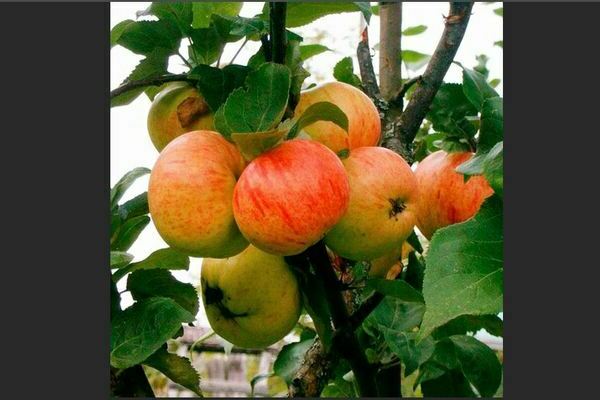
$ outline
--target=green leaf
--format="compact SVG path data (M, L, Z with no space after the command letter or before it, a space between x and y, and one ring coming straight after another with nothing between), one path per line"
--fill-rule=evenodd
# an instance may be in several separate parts
M191 56L192 60L196 60L199 64L205 64L209 65L217 61L224 48L226 41L214 25L210 25L209 27L191 30L190 35L193 45L187 50L191 52Z
M392 280L375 278L366 280L366 286L383 294L389 296L399 299L405 302L425 303L422 294L416 290L406 282L401 280Z
M426 31L427 30L427 26L423 25L419 25L415 26L412 26L407 28L402 31L402 35L407 36L411 36L420 34Z
M280 377L289 385L290 385L298 369L301 365L304 359L305 354L314 342L314 339L310 339L299 342L291 343L284 346L279 353L273 365L273 369L276 375Z
M262 35L269 33L269 27L268 22L258 17L249 18L237 16L233 21L230 33L236 35L245 36L253 40L259 40Z
M503 197L503 142L498 142L488 153L477 154L469 160L460 165L456 169L456 171L465 175L465 176L482 175L486 178L490 185L497 195L501 198Z
M138 178L150 173L150 169L143 167L137 167L130 171L125 174L115 185L111 190L110 197L111 209L113 209L117 206L118 202L124 194Z
M469 333L473 334L482 329L495 336L503 337L503 320L495 315L462 315L435 329L432 334L433 337L439 340L445 337L456 335L463 335Z
M307 70L303 68L303 60L300 51L300 41L296 40L288 40L285 58L285 64L291 72L291 76L290 95L293 100L294 98L296 103L299 98L303 82L310 74Z
M175 54L178 50L182 34L178 27L169 21L161 20L156 21L138 21L128 24L124 28L116 42L120 45L137 54L147 55L158 48L166 49L169 54Z
M495 41L494 44L496 46L503 48L503 40L498 40L500 41Z
M133 260L134 256L128 253L119 251L111 251L110 254L110 265L111 269L123 267L127 265Z
M431 357L435 348L435 342L429 337L424 340L417 342L415 333L410 333L399 331L395 331L387 328L384 332L385 341L393 352L397 355L405 366L404 376L407 376L413 373L417 368Z
M417 326L421 323L425 309L425 304L417 302L405 302L400 299L387 296L384 299L365 321L368 326L373 326L381 330L390 329L396 331L409 331Z
M147 196L147 192L145 192L118 206L118 215L122 221L139 216L148 214L149 212Z
M111 327L110 354L110 363L113 367L124 369L144 361L157 350L180 329L182 323L188 323L194 321L194 316L184 309L171 299L157 297L143 300L126 309L112 320Z
M204 397L199 386L200 378L199 374L194 368L188 358L182 357L168 352L166 346L163 345L142 363L161 372L162 373L174 382L190 390L194 393L201 397Z
M243 6L243 2L193 2L192 5L193 18L192 23L192 27L196 29L199 28L207 28L210 24L212 15L214 14L222 16L237 16Z
M160 269L153 269L149 270L139 270L131 274L127 280L127 288L135 300L141 300L153 297L164 297L172 299L193 315L198 314L199 304L198 295L195 288L190 284L184 283L176 280L168 270Z
M291 128L288 134L288 139L295 138L302 129L318 121L329 121L334 123L346 131L348 130L348 119L346 115L339 107L332 103L328 102L318 102L308 107Z
M286 27L297 27L305 25L327 15L340 13L361 11L368 24L371 14L371 10L369 2L316 2L312 3L298 2L291 2L287 4ZM267 4L263 10L263 15L268 15L267 9Z
M207 102L213 112L216 112L220 106L224 103L231 92L238 87L242 87L249 71L248 67L237 65L228 65L222 69L217 68L206 65L200 65L191 70L190 77L198 79L198 88Z
M255 397L254 393L256 384L260 381L266 379L273 377L275 374L271 372L272 373L261 374L255 375L250 381L251 391L249 397L253 398Z
M166 74L167 70L169 56L169 52L167 49L157 48L147 55L147 57L140 61L136 67L124 81L122 84L133 81L154 78ZM116 97L111 99L110 106L113 107L130 104L134 100L142 93L153 86L145 86L129 90Z
M405 64L408 69L413 71L417 71L428 63L431 57L430 55L411 50L401 50L401 59Z
M493 396L500 384L502 373L502 367L494 351L484 344L471 336L459 335L449 337L447 340L451 341L454 346L456 355L460 369L470 384L474 386L478 392L483 397L489 397Z
M300 56L302 60L306 60L312 57L327 51L331 51L332 50L323 45L319 44L310 44L308 45L304 45L299 47L300 52Z
M424 397L428 398L445 397L461 397L472 398L476 396L467 380L461 372L457 370L453 370L446 372L437 368L434 372L441 372L441 374L433 379L429 379L421 383L421 389Z
M487 67L487 62L489 61L489 57L484 54L476 55L476 59L478 63L473 69L483 75L487 79L489 75L489 71Z
M130 24L135 23L135 21L128 19L123 21L122 21L113 27L110 34L110 40L111 48L118 44L118 42L122 34L125 30Z
M140 270L162 269L175 270L187 270L189 267L189 258L185 255L182 254L171 248L163 248L155 251L142 261L136 262L131 264L125 268L119 270L113 275L113 279L117 281L129 272Z
M432 123L433 127L436 131L447 134L442 137L442 141L452 140L448 136L454 137L458 140L465 139L469 140L475 136L477 129L470 120L469 117L477 116L477 110L470 102L464 93L462 85L450 83L443 83L438 91L430 107L427 117ZM467 147L469 145L467 140Z
M360 88L361 84L360 78L354 73L353 66L353 62L351 57L346 57L341 60L335 65L333 75L336 80L342 82L347 83L356 87Z
M265 63L256 70L251 72L246 79L246 89L238 88L233 91L215 115L215 125L218 131L226 137L230 137L231 133L245 133L267 131L273 128L281 121L287 104L291 81L289 69L285 66L273 63Z
M503 16L503 7L499 7L501 8L494 9L494 12L496 15Z
M184 37L189 31L192 20L192 3L159 2L153 2L146 10L136 13L137 17L148 15L153 15L157 17L161 20L165 20L178 27Z
M346 380L340 377L329 383L323 390L320 397L325 398L357 398L359 397L354 386L354 383Z
M143 215L128 220L121 225L114 239L111 243L111 250L122 251L128 250L151 220L147 215Z
M467 314L479 315L488 314L496 314L502 311L503 293L503 224L502 201L495 195L485 201L477 215L469 220L440 229L433 236L426 259L427 263L423 285L423 293L427 307L420 330L420 337L423 338L430 334L434 329L459 316Z
M496 92L487 81L485 76L478 72L464 67L460 63L456 63L463 68L463 90L465 95L469 100L478 110L482 110L483 104L486 99L500 96Z
M480 154L484 152L487 152L499 142L503 140L503 99L500 97L492 97L484 100L481 112L481 125L477 149L477 153Z

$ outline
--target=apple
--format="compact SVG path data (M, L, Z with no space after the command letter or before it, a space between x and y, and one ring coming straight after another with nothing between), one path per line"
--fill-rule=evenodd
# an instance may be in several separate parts
M281 256L277 256L266 253L251 245L238 255L225 259L204 258L201 270L201 281L202 297L209 323L216 333L236 346L246 348L264 348L279 341L293 329L299 318L301 310L301 297L296 278Z
M348 119L348 132L330 121L318 121L304 128L303 131L311 138L325 145L337 154L360 147L377 145L381 135L381 124L378 110L368 96L359 89L351 85L340 82L330 82L302 92L298 103L295 109L295 117L299 117L310 106L316 103L325 101L333 103L345 113Z
M191 256L220 258L232 256L242 251L248 244L237 227L233 216L232 201L235 184L245 165L245 161L235 146L224 139L220 134L210 131L193 131L178 137L165 147L159 156L152 170L149 181L148 198L149 209L153 222L162 238L173 248Z
M174 82L166 85L155 97L149 111L147 121L148 132L153 143L159 152L171 141L175 138L189 131L202 130L213 130L213 115L208 105L196 88L184 82Z
M419 209L417 213L417 225L419 229L427 239L431 239L435 231L440 228L469 219L476 214L484 200L492 194L493 190L483 176L472 176L465 184L463 175L455 171L455 168L472 157L473 153L469 152L447 153L441 150L431 154L425 158L417 165L415 173L419 186L421 200Z
M368 273L369 277L374 278L385 278L389 270L401 260L405 260L410 252L414 251L411 245L406 242L404 242L401 247L394 248L393 250L386 254L380 257L370 261L371 267Z
M298 254L324 237L326 232L334 226L344 214L348 206L349 190L348 179L341 161L331 150L316 141L301 139L294 139L282 143L258 156L248 165L238 180L233 197L233 208L235 219L242 233L250 243L263 250L275 255L291 255Z
M402 157L390 150L380 147L362 147L351 151L349 157L343 160L350 184L350 200L347 212L325 237L325 244L340 256L354 260L372 260L401 247L412 231L416 221L417 199L417 184L413 171Z

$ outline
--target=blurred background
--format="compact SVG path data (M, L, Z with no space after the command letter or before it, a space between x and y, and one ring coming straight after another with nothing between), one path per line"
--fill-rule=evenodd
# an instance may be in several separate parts
M206 396L249 396L252 390L251 381L255 376L268 375L278 351L285 343L296 339L293 332L287 338L263 352L237 349L213 335L197 346L193 363L201 377L201 388ZM142 95L129 105L110 109L110 178L112 186L127 172L136 167L152 168L158 155L148 136L146 118L151 102L146 96ZM355 74L359 74L356 53L361 27L366 25L360 12L353 12L326 16L306 26L290 29L304 38L303 44L319 43L332 49L308 59L303 66L312 74L303 85L334 80L333 69L337 62L348 56L353 57ZM477 66L485 56L490 78L500 80L496 89L502 97L503 75L503 49L497 43L503 39L503 19L494 12L498 3L475 3L467 31L455 59L470 68ZM425 3L403 2L403 29L419 25L428 27L422 34L402 37L402 50L412 50L429 55L433 53L444 27L443 17L448 11L448 3ZM110 88L114 89L124 80L143 57L135 54L119 46L114 46L110 53ZM150 223L128 252L135 256L135 261L143 259L156 249L168 247ZM198 328L186 329L184 337L170 344L172 351L186 355L192 342L211 332L202 305L195 324ZM147 372L157 396L179 397L192 396L192 393L172 383L165 377L148 368ZM112 2L111 7L111 28L125 19L136 19L136 12L148 8L150 2ZM256 380L254 396L283 395L286 391L285 383L275 376ZM178 280L199 286L201 259L191 258L189 271L172 271ZM372 49L374 68L378 71L379 18L373 14L369 26L369 38ZM260 48L260 42L249 41L242 49L235 62L242 65ZM264 2L245 2L240 15L250 17L261 13ZM123 201L147 190L148 176L138 180L126 194ZM242 45L241 41L226 45L220 66L226 65ZM427 62L413 64L402 70L403 79L422 74ZM477 336L494 349L502 350L502 340L482 332ZM462 82L461 68L452 64L445 78L446 82ZM174 56L169 61L169 71L173 73L184 72L186 68L178 57ZM133 302L126 291L122 296L122 308L128 307ZM127 279L122 279L118 286L119 291L125 290ZM180 53L187 54L185 44ZM153 19L146 16L140 19Z

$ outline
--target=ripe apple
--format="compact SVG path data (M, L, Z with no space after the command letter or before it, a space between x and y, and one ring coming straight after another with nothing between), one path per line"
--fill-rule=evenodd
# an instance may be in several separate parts
M301 310L301 297L296 278L281 256L277 256L266 253L251 245L238 255L225 259L215 259L205 258L202 265L201 278L202 298L210 325L217 334L237 346L245 348L264 348L280 340L293 329L299 318Z
M340 256L354 260L372 260L401 247L411 232L416 222L417 192L417 183L412 170L402 157L390 150L380 147L362 147L351 151L350 156L343 161L350 182L350 200L348 211L329 233L325 237L325 244Z
M192 86L184 82L174 82L169 84L162 90L155 97L150 108L147 120L147 125L151 140L159 152L171 141L175 138L187 132L197 130L213 130L213 115L207 103L198 91Z
M418 164L415 173L419 186L421 200L419 209L417 213L417 226L424 236L430 240L436 230L449 225L467 220L476 214L484 200L491 195L493 191L484 177L480 176L471 177L465 184L463 175L455 171L455 168L472 157L473 153L469 152L447 153L441 150L429 155Z
M324 145L312 140L296 139L284 142L254 159L246 168L240 177L234 191L233 208L236 222L244 236L255 246L270 253L280 255L293 255L301 252L321 239L340 219L348 207L349 189L347 177L340 159Z
M219 258L233 256L241 251L249 245L238 229L233 216L232 201L234 186L245 165L245 161L235 146L224 139L220 134L210 131L193 131L176 138L162 151L152 170L149 183L148 200L151 217L160 235L170 246L190 256Z
M378 110L368 96L354 86L340 82L329 82L301 93L300 99L295 109L295 116L300 116L310 106L316 103L325 101L333 103L345 113L348 119L348 132L332 122L326 121L318 121L304 128L304 132L313 139L325 145L337 154L344 150L350 150L360 147L378 145L381 133L381 124Z

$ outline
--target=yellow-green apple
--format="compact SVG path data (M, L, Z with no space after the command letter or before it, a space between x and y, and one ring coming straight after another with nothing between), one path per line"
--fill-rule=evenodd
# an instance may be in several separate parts
M246 168L240 177L235 188L233 207L235 219L243 235L255 246L270 253L280 255L291 255L298 254L321 239L339 220L346 211L348 204L349 192L348 179L340 159L329 149L316 141L300 139L286 141L255 158Z
M455 171L455 168L472 157L474 153L468 152L448 153L441 150L429 155L418 164L415 171L415 175L418 181L421 201L417 215L417 226L426 238L431 239L435 231L440 228L469 219L476 214L484 200L491 195L493 191L483 176L472 176L465 184L463 175Z
M193 131L176 138L161 152L152 170L149 182L148 197L149 209L153 222L162 238L172 247L190 256L219 258L233 256L241 251L249 245L238 229L233 216L232 201L235 184L245 165L245 161L235 146L224 139L220 134L210 131Z
M360 147L378 145L381 133L381 124L378 110L368 96L359 89L346 83L338 82L329 82L301 93L300 99L295 109L295 117L301 116L307 108L316 103L325 101L333 103L345 113L348 119L348 132L332 122L326 121L318 121L304 128L303 131L311 138L325 145L338 154L344 150L350 150Z
M416 221L417 193L417 184L413 171L402 157L390 150L380 147L361 147L351 151L350 156L343 160L350 184L350 199L348 211L325 237L325 244L340 256L354 260L372 260L401 247L413 229Z
M201 271L202 298L210 325L217 334L237 346L245 348L264 348L280 340L293 329L300 316L301 306L301 298L296 278L281 256L270 255L251 245L238 255L225 259L204 259Z
M150 137L155 147L160 151L171 141L175 138L187 132L197 130L213 130L213 115L207 103L197 89L184 82L174 82L169 84L156 95L149 110L147 121L147 125Z

